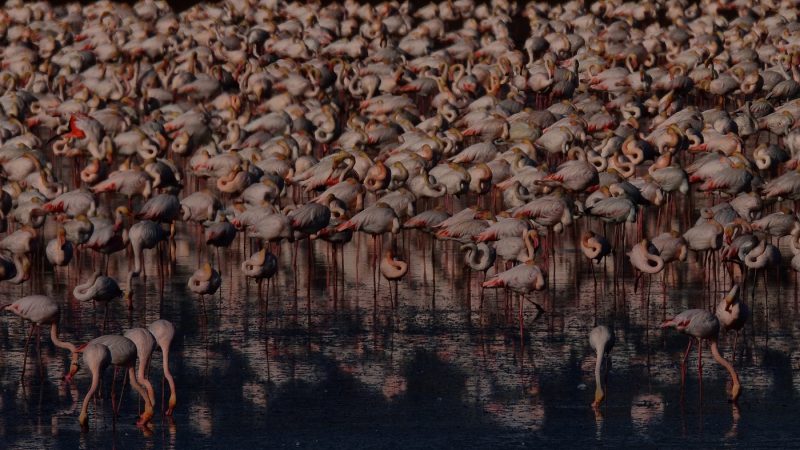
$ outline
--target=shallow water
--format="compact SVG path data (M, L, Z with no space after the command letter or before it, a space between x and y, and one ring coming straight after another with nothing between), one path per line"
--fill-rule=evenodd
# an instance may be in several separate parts
M397 244L412 269L400 283L398 307L392 308L385 279L374 298L369 237L347 245L336 268L340 280L334 301L329 245L316 241L310 263L305 241L300 243L293 263L294 244L284 244L280 251L280 273L259 300L257 287L239 273L243 239L222 254L222 293L201 303L185 288L186 281L208 250L196 253L193 227L179 234L176 254L160 296L155 253L147 253L147 279L135 280L135 308L130 314L121 302L113 304L107 333L144 325L162 316L177 326L171 365L178 387L178 406L172 419L158 415L147 431L134 426L140 402L125 385L119 417L114 421L110 395L114 370L104 372L103 396L90 407L90 431L82 434L76 418L91 378L83 367L70 387L59 381L68 367L67 354L54 348L42 331L42 367L32 350L24 383L20 380L27 327L8 313L0 323L0 448L208 448L258 446L329 448L531 447L535 445L682 446L800 446L800 430L794 421L799 406L797 368L799 363L796 290L786 274L770 274L767 298L760 278L755 290L754 321L747 326L735 363L744 387L738 407L726 402L727 373L704 352L702 397L697 375L696 352L690 358L686 389L681 393L679 364L687 337L657 328L662 319L683 309L716 303L723 296L724 279L711 294L702 286L702 270L694 260L684 264L664 288L659 277L635 291L629 265L615 294L612 263L591 267L572 249L570 232L560 237L562 245L550 267L550 293L533 296L547 311L540 315L526 302L520 329L518 299L487 290L480 309L480 275L468 274L453 243L435 242L421 232L404 232ZM3 285L3 299L42 292L61 300L61 338L82 344L101 333L102 312L65 294L90 274L94 262L85 254L81 273L47 269L23 288ZM594 359L586 335L596 323L613 324L617 335L606 403L596 415L592 408ZM157 395L157 412L162 410L161 354L155 353L150 373ZM111 259L110 274L127 274L128 261L121 255ZM730 356L732 338L721 341L723 354Z

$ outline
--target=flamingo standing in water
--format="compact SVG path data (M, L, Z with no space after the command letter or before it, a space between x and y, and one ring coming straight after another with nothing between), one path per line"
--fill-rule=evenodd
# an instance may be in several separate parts
M159 242L167 240L169 236L167 232L157 223L149 220L144 220L132 225L127 235L133 251L134 265L134 270L129 272L127 283L127 291L124 296L129 308L132 308L133 278L139 276L143 269L144 249L154 249ZM159 257L159 276L161 277L162 266Z
M99 302L104 305L104 311L103 330L106 326L110 300L111 301L124 295L118 284L113 278L103 275L99 271L95 271L91 277L84 283L76 286L73 290L73 296L80 301L90 301Z
M583 255L594 263L598 263L607 256L612 253L612 247L609 241L604 236L598 235L591 231L587 231L582 234L580 244L580 248ZM595 290L597 286L597 282L594 265L590 263L590 268L594 282ZM606 275L604 267L603 279L605 284Z
M201 302L205 312L204 299L205 295L214 295L220 287L222 282L222 279L220 275L209 263L206 263L195 271L189 279L188 284L189 290L200 296Z
M755 298L755 291L758 280L758 271L761 270L764 277L764 286L765 302L766 304L768 292L767 271L767 267L778 267L781 263L781 255L779 249L775 246L766 242L766 239L762 239L757 245L748 251L742 262L747 269L752 269L754 273L754 278L752 290L752 297Z
M253 254L246 260L242 262L241 269L244 274L247 278L255 278L258 284L259 298L261 298L262 284L264 279L268 280L267 293L269 293L269 281L277 272L277 260L276 256L265 248ZM267 305L268 308L268 300Z
M713 358L729 372L733 384L730 394L731 401L736 402L741 392L741 387L738 375L732 365L720 355L717 341L720 328L720 323L717 317L708 311L700 309L690 309L682 312L673 318L666 320L661 324L661 328L673 327L678 331L691 337L681 364L682 385L685 385L686 369L686 363L694 341L698 340L698 373L702 385L702 340L709 340Z
M594 369L596 386L595 393L595 398L592 404L593 408L598 408L605 398L605 384L601 378L601 369L605 369L606 377L611 364L610 353L615 343L615 335L612 329L603 325L599 325L592 329L589 335L589 342L591 347L596 353L597 357Z
M496 251L493 247L484 242L477 243L469 242L460 246L460 251L464 252L465 263L474 271L483 273L484 282L485 281L487 271L494 265L496 258ZM479 309L483 307L484 287L481 286Z
M126 337L115 335L103 335L91 341L77 350L83 354L82 360L92 374L92 383L83 401L79 418L79 422L82 428L88 428L88 403L98 388L104 369L110 365L116 366L115 371L116 376L116 368L127 368L129 381L132 387L142 398L145 404L145 410L137 422L137 426L142 426L148 423L153 415L152 403L148 394L142 386L138 383L134 367L136 362L137 350L135 343Z
M168 402L168 406L164 415L171 416L177 404L177 398L174 379L169 368L169 355L171 343L175 335L175 327L171 322L163 319L159 319L151 323L147 328L155 339L162 353L162 366L163 376L166 380L170 388L170 396Z
M374 297L377 297L377 281L375 269L378 267L377 258L377 252L378 248L377 237L389 231L394 236L400 231L400 221L395 211L387 204L380 201L356 214L348 220L337 226L336 231L340 232L348 230L361 231L372 235L373 256L372 263L372 269L374 292Z
M508 270L497 274L490 279L481 284L483 288L506 288L525 296L535 291L541 291L547 288L547 272L535 264L533 258ZM520 330L522 333L523 306L523 302L520 301L519 319L520 323ZM540 315L544 310L538 303L531 301L536 308Z
M740 332L743 328L750 314L749 307L741 301L738 284L734 284L724 298L718 305L716 311L716 316L723 330L728 331L735 331L732 355L734 363L736 356L736 346Z
M384 257L381 259L379 267L381 274L390 282L390 301L393 305L397 306L396 302L398 293L397 290L397 284L398 280L405 276L408 271L408 264L405 262L397 259L391 249L389 249L384 253ZM392 292L392 284L393 282L395 292L393 296Z
M34 332L38 330L40 326L51 324L50 336L53 343L56 347L70 351L72 359L72 364L75 365L77 360L77 350L76 346L68 342L61 341L58 336L58 323L60 316L60 310L58 304L52 299L43 295L30 295L22 298L10 304L4 305L0 307L0 312L7 310L27 321L31 322L31 329L26 341L21 379L24 379L29 344ZM40 336L37 332L37 349L39 349Z
M236 229L234 225L228 221L226 215L221 212L217 212L217 216L216 220L208 225L205 231L205 241L206 245L216 246L217 264L221 264L221 262L219 250L221 247L228 248L236 237Z
M720 223L714 219L714 211L709 208L704 208L701 212L701 217L696 225L686 231L683 236L688 248L702 254L702 262L699 263L704 266L704 282L710 283L710 274L713 273L716 280L716 251L722 247L724 229Z
M147 368L149 365L152 354L156 345L155 338L148 329L139 327L130 329L125 331L124 336L134 343L136 347L138 364L136 371L137 382L142 385L149 399L151 408L148 416L153 417L153 412L152 408L155 403L155 396L153 388L147 376Z
M637 275L635 281L634 288L635 290L642 273L650 275L656 274L660 272L664 269L665 265L663 260L658 253L658 250L646 239L633 246L632 250L628 254L631 264L637 271ZM649 292L650 277L648 277L648 296Z

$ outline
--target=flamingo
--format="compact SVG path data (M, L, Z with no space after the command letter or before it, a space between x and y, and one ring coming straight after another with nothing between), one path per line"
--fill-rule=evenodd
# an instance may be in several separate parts
M525 295L535 291L540 291L545 289L547 285L547 280L545 271L536 265L532 259L503 272L497 274L481 285L486 288L506 288L518 293ZM541 312L542 310L540 305L534 303Z
M767 293L768 285L766 276L768 267L778 267L781 263L781 254L777 247L771 244L767 244L765 239L762 239L756 246L751 248L746 254L742 262L747 269L752 269L754 273L753 296L755 295L755 290L758 278L758 271L762 269L764 276L765 302Z
M720 328L720 323L716 316L706 310L698 309L690 309L684 311L672 318L666 320L661 324L661 328L672 327L682 333L690 336L689 344L684 355L681 366L682 372L682 384L684 383L686 374L686 362L694 340L698 340L698 373L702 384L702 340L709 340L713 358L730 373L733 385L730 394L731 401L736 402L741 393L741 387L738 375L733 366L719 354L717 341Z
M495 249L491 246L484 242L475 243L469 242L460 246L460 251L464 252L465 263L469 266L471 270L483 273L483 281L486 281L486 274L489 269L494 266L495 260L497 255ZM483 301L484 287L481 285L480 300L480 309L483 305Z
M738 284L734 284L718 305L715 314L723 330L727 331L734 331L735 333L733 348L733 359L735 363L736 351L736 344L738 340L739 333L743 328L750 314L749 307L741 301Z
M169 354L171 343L175 335L175 327L171 322L163 319L159 319L148 325L148 329L155 339L158 346L161 350L162 354L162 363L163 375L170 387L170 396L168 402L168 406L164 415L171 416L177 404L177 397L174 380L169 367Z
M259 298L261 291L261 286L264 279L270 280L277 272L277 258L265 248L253 254L246 260L242 262L241 269L245 276L249 278L256 278L259 288Z
M204 263L200 268L196 270L190 278L187 284L191 292L199 295L204 306L204 295L213 295L220 288L222 281L220 274L208 263Z
M104 218L92 218L93 228L92 234L84 246L89 248L104 255L105 265L107 271L108 255L115 253L122 250L128 246L128 230L124 228L124 217L131 215L129 209L123 205L115 209L114 216L115 220L112 222Z
M635 245L628 254L631 264L638 272L637 278L634 285L638 284L638 279L643 272L652 275L661 272L665 266L664 260L658 255L658 251L646 238Z
M83 284L76 285L73 291L73 296L80 301L93 301L103 303L105 311L103 325L104 329L107 319L110 301L123 296L124 294L117 283L113 278L103 275L100 271L95 271L91 277Z
M206 245L211 245L217 248L217 262L220 263L219 252L220 247L229 248L236 236L236 229L234 225L228 221L224 213L218 211L216 221L209 224L208 225L205 231L205 241Z
M606 377L611 364L610 354L615 342L615 334L613 330L604 325L600 325L593 328L589 334L589 341L591 348L595 351L597 356L595 364L595 379L596 385L595 394L595 398L592 404L593 408L598 408L605 399L605 384L601 379L601 370L605 366Z
M133 251L134 266L134 270L129 272L127 283L127 290L124 296L129 308L132 308L132 304L133 286L132 282L134 277L138 277L142 270L144 257L143 252L144 249L154 249L159 242L168 240L168 235L159 224L148 220L144 220L132 225L128 233L128 238ZM161 270L160 263L159 270Z
M21 298L10 304L0 306L0 311L9 311L27 321L31 322L31 329L26 342L21 379L24 379L27 359L27 354L30 340L34 333L43 325L50 325L50 332L51 340L55 346L69 351L71 355L72 365L70 369L70 373L74 373L77 357L77 350L76 346L68 342L62 341L58 336L58 323L60 316L60 310L58 305L52 298L42 295L32 295ZM38 348L39 336L37 332L37 346Z
M397 282L407 274L408 270L408 264L402 260L398 260L391 249L384 251L384 255L380 262L379 269L384 278L388 280L390 284L390 299L391 297L391 283L395 283L395 291L397 291ZM396 305L397 292L394 295L395 300L391 303Z
M539 233L534 229L530 230L523 230L520 236L512 236L501 239L496 242L494 247L496 254L506 261L523 263L534 258L536 250L539 248Z
M398 233L400 229L400 221L395 211L386 203L379 202L366 208L338 226L335 231L340 232L348 230L358 231L362 231L372 235L373 253L373 284L377 293L377 283L375 277L375 270L378 265L376 260L378 247L377 240L378 236L388 232L394 235Z
M82 346L77 350L83 354L82 360L91 373L92 377L92 383L83 401L79 418L79 422L82 428L88 429L88 405L90 400L99 386L100 379L105 368L112 364L116 368L127 368L130 385L142 398L145 404L145 410L137 422L137 426L145 426L153 416L152 404L148 394L142 386L138 383L134 367L136 362L137 354L136 345L128 338L117 335L103 335Z
M611 245L605 237L598 235L591 231L586 231L582 236L580 246L581 246L581 250L585 257L596 262L600 261L612 251Z
M123 336L133 342L136 347L138 365L136 371L137 382L142 385L149 399L150 410L143 413L143 417L146 417L148 421L153 415L153 406L155 403L155 396L153 388L147 376L147 368L149 365L151 357L156 345L156 340L149 330L145 328L132 328L125 331Z
M68 265L72 258L73 254L73 246L72 242L66 240L66 233L64 227L59 227L58 229L56 238L48 242L45 251L48 261L54 266L62 267Z

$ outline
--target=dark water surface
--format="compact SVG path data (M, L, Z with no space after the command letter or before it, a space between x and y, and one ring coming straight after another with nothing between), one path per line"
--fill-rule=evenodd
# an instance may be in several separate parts
M197 254L193 229L183 229L163 294L159 295L155 253L147 253L148 278L136 281L135 308L130 314L121 301L113 305L109 333L144 325L162 316L177 326L171 365L178 388L178 406L172 419L157 414L149 430L135 427L140 400L125 385L119 419L114 423L110 395L113 369L104 372L102 397L90 407L90 431L82 434L76 418L91 380L87 368L80 369L71 387L59 380L69 366L66 354L53 348L48 335L42 332L43 377L32 350L24 384L20 380L27 326L7 313L0 323L0 448L209 448L259 446L318 448L400 448L579 446L799 446L799 363L796 290L785 274L770 274L767 298L761 280L755 291L754 321L748 325L735 363L744 387L738 407L726 401L727 373L704 352L702 399L697 376L696 353L691 355L686 390L681 395L679 362L687 337L657 328L661 320L686 308L707 306L721 299L726 281L720 279L715 294L703 290L700 266L687 262L679 272L665 287L654 277L650 289L634 289L629 266L625 284L614 295L612 265L594 267L597 283L584 260L577 267L568 232L551 270L551 293L534 296L547 310L541 316L527 303L520 331L518 300L487 290L482 311L479 300L480 275L469 275L452 243L436 242L432 269L431 242L427 235L406 232L398 243L410 264L409 276L399 282L399 307L392 309L385 280L381 280L377 300L373 296L370 238L349 244L336 272L346 280L334 302L329 246L322 242L315 243L310 273L305 241L297 247L296 272L292 262L293 243L281 246L281 271L263 297L270 299L267 316L255 285L241 277L242 239L223 255L221 295L205 299L206 313L184 284L191 273L207 256L206 249ZM62 339L82 344L101 333L102 313L68 296L79 274L48 269L22 288L3 285L2 297L9 300L32 293L45 293L61 300ZM594 357L586 336L595 323L613 324L617 334L606 404L598 415L592 410ZM162 410L161 354L155 353L150 373L157 395L157 412ZM111 261L110 273L123 281L129 264L121 254ZM79 280L89 276L92 262L86 255ZM721 341L722 352L730 357L732 338Z

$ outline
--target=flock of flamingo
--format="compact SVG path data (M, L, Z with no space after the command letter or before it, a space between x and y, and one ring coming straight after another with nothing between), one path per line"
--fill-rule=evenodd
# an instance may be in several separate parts
M695 340L702 360L703 342L709 342L712 355L732 376L731 401L738 399L741 384L734 368L720 353L717 343L720 330L740 330L750 315L742 294L769 268L800 270L800 221L795 211L800 195L800 68L800 31L797 6L789 1L753 0L546 2L447 0L418 7L395 0L372 5L349 0L322 5L274 0L230 0L199 5L177 15L162 1L140 0L131 6L104 1L60 6L11 0L0 11L0 166L2 170L0 279L20 285L45 270L64 271L91 257L98 269L71 292L75 299L104 305L121 298L133 306L146 251L156 251L161 279L174 261L177 234L207 244L186 287L203 298L220 290L222 253L232 246L250 249L241 273L261 284L277 274L281 244L330 245L334 263L343 246L360 246L359 232L372 236L373 285L378 273L394 284L393 305L402 301L397 284L409 272L407 251L394 238L401 234L454 242L469 269L483 274L482 288L504 289L527 298L554 285L556 258L585 258L592 270L610 258L616 277L632 266L636 285L660 273L666 285L670 266L699 264L707 297L730 289L718 305L684 311L662 323L691 337L682 368ZM147 371L156 344L163 352L163 371L171 390L167 414L176 406L175 384L169 370L169 350L176 328L165 319L75 346L59 337L60 308L69 300L31 294L2 307L32 323L28 342L41 326L50 326L52 344L70 353L69 382L81 366L93 376L78 421L87 427L89 402L107 365L127 369L129 381L145 404L138 424L147 425L154 413L155 398ZM600 373L614 343L614 329L600 325L588 335L597 356L595 407L606 397ZM133 258L127 273L109 273L109 260ZM522 38L511 27L520 22L531 27Z

